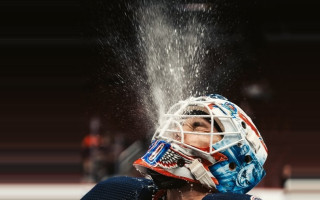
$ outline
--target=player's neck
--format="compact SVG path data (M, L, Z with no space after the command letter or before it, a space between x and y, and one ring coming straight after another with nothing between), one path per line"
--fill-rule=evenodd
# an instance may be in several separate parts
M178 189L171 189L167 190L167 193L166 200L200 200L210 192L209 190L205 188L200 185L195 184L193 185L191 184Z

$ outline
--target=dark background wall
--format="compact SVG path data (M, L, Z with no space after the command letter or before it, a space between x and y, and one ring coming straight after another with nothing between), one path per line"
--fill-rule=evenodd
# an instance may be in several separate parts
M118 31L128 41L134 42L130 16L124 16L124 11L128 11L126 1L80 1L76 0L50 1L13 1L0 1L0 64L1 68L0 79L1 94L0 103L0 182L78 182L81 176L81 140L89 130L89 119L95 115L101 117L104 130L112 134L123 133L128 139L128 143L144 137L149 133L149 126L140 122L144 115L136 108L140 105L136 100L134 90L125 90L129 97L123 95L123 87L115 74L124 73L120 63L113 59L111 49L102 49L98 39L102 36L98 29L108 32ZM237 77L230 87L222 88L219 92L246 109L251 115L267 143L270 155L266 165L268 175L260 186L273 187L281 186L283 166L290 163L295 177L320 177L318 157L319 125L319 108L318 104L320 96L318 71L320 46L320 25L317 1L286 1L252 1L245 3L233 3L239 7L233 7L231 2L226 8L242 11L237 13L242 17L242 30L249 45L247 49L251 59L242 65ZM119 109L119 103L131 102L125 106L126 111ZM251 94L254 88L263 93L259 95ZM127 115L125 120L121 116Z

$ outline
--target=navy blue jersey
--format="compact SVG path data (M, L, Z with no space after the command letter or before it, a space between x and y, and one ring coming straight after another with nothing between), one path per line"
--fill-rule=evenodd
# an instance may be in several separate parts
M152 180L141 178L126 177L113 177L99 183L88 192L81 200L144 200L161 199L165 196L161 195L166 193L159 191L154 184ZM204 200L262 200L252 196L244 194L222 193L216 193L212 194L209 194L202 199Z

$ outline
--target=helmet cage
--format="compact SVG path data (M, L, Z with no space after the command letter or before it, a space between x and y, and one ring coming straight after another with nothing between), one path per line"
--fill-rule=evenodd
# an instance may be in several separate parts
M182 145L186 147L194 150L207 156L215 154L240 143L245 139L241 132L240 127L235 124L233 115L226 115L229 111L218 103L219 100L215 99L206 99L202 97L192 98L185 101L181 101L174 105L169 109L168 114L165 114L160 122L160 126L156 131L152 139L153 140L163 140L174 143ZM210 132L202 132L184 131L181 122L189 118L196 118L194 117L204 118L208 118L211 124ZM184 137L186 134L203 135L210 136L210 140L208 148L199 148L186 143L185 144ZM231 136L238 136L237 139L217 149L213 149L213 138L215 135L219 135L223 137L226 135ZM200 110L208 114L204 115L195 115L185 114L186 109L190 111L192 109ZM220 121L226 121L226 119L231 126L228 131ZM220 114L214 113L212 108L209 107L209 105L213 105L216 107L213 109L218 109L221 111ZM176 139L169 136L176 133L180 134L180 139ZM214 131L216 127L220 127L216 130L222 130L218 132Z

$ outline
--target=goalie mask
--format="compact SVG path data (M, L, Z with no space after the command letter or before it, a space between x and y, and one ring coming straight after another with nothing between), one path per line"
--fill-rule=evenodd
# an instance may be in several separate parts
M215 94L207 96L195 98L191 97L172 106L162 119L159 127L152 138L152 142L146 154L141 158L134 162L134 166L141 172L151 175L155 183L161 188L174 188L181 187L185 182L198 183L209 189L216 190L220 192L246 193L256 185L265 175L263 165L267 157L267 148L259 132L251 120L239 107L220 95Z

